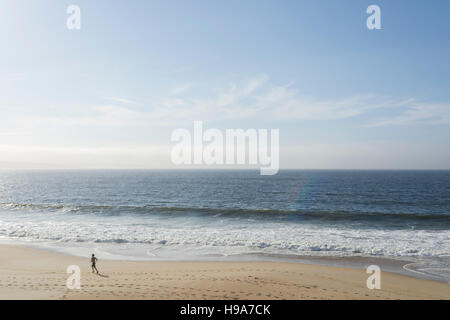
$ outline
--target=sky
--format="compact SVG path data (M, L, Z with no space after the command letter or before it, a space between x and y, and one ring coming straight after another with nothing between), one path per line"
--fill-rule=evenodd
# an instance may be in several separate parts
M155 169L173 167L170 156L172 148L171 133L178 128L193 130L193 122L201 119L205 128L280 129L280 168L319 169L450 169L450 2L446 0L423 1L389 0L307 0L303 1L231 0L90 1L86 0L54 1L3 0L0 9L0 168ZM368 6L374 4L381 8L381 30L369 30L366 25ZM78 5L81 11L81 29L68 30L66 23L70 15L66 11L69 5Z

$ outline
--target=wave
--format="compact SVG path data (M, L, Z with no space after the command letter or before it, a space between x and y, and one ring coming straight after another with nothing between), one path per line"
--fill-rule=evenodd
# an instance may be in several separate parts
M130 213L134 212L143 214L162 213L199 213L223 216L267 215L272 216L293 216L338 219L359 218L382 218L417 219L431 220L438 219L449 223L450 214L434 214L412 213L391 213L371 211L366 212L356 211L317 211L295 210L265 209L225 208L197 207L156 206L149 205L137 206L122 206L100 205L74 205L52 204L37 204L27 203L23 204L11 203L0 203L0 208L13 210L16 209L31 209L56 211L60 210L64 212L73 213L103 213L107 209L111 214Z
M310 219L326 221L381 221L386 220L427 222L440 224L444 227L450 227L450 214L400 213L402 212L392 213L370 211L366 212L356 211L320 211L298 210L265 209L251 208L227 208L193 207L162 206L144 205L140 206L94 205L41 204L29 203L0 203L0 209L5 210L12 211L16 210L21 211L25 210L38 211L41 213L50 212L56 212L68 214L88 214L111 215L125 215L130 214L143 215L150 214L175 215L179 214L186 215L201 215L215 217L246 218L260 218L290 220L306 220Z
M448 220L440 223L448 229L430 228L390 228L380 223L370 223L376 227L363 227L350 223L336 223L322 224L312 220L305 223L291 223L291 220L273 224L273 220L247 219L249 220L216 218L221 215L228 216L287 217L291 216L324 217L325 213L303 213L291 210L218 209L204 208L131 206L85 206L43 205L29 204L24 205L1 204L0 207L21 211L25 208L31 208L32 212L14 215L10 209L0 215L0 239L38 244L58 248L72 248L77 252L81 250L96 250L145 258L150 256L154 259L203 257L213 255L232 256L254 254L296 256L308 255L315 256L365 256L446 259L450 250ZM113 217L104 217L102 211L110 213L113 211L121 213ZM77 215L71 212L87 211L91 214ZM47 210L55 210L58 214L46 215ZM176 215L175 219L166 219L168 213ZM45 214L34 214L36 209L42 210ZM123 213L132 211L136 216ZM333 217L340 213L327 213ZM190 216L199 213L200 218ZM159 215L154 220L151 215ZM381 214L386 221L386 214ZM366 222L368 215L363 215ZM343 216L352 216L344 213Z
M242 226L231 224L195 225L160 225L155 223L143 224L129 224L124 220L101 223L83 220L73 221L17 221L0 223L0 238L19 239L26 241L55 243L71 245L85 244L90 247L97 245L124 245L128 251L128 245L142 245L148 250L179 252L234 254L249 252L298 255L305 254L357 255L390 256L441 257L449 254L449 231L403 230L379 230L353 229L337 227L318 227L305 224L282 224L274 226L266 223L256 223L249 226Z

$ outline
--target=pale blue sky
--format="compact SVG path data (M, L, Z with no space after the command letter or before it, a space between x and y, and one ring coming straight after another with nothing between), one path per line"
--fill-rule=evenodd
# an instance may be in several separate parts
M192 128L193 120L203 120L206 127L224 128L280 128L282 168L372 168L427 169L450 168L449 140L450 136L450 1L363 0L315 1L215 1L111 1L102 0L42 1L3 0L0 10L0 166L33 167L47 166L74 168L170 168L171 131L177 128ZM366 29L366 9L371 3L381 6L382 30ZM81 30L66 29L67 8L71 3L81 7Z

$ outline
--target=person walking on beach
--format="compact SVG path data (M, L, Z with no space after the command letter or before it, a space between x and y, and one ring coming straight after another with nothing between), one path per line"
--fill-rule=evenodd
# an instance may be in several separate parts
M96 263L98 259L96 258L94 254L92 254L91 260L92 266L91 264L92 270L93 274L94 273L94 269L98 275L99 273L99 272L97 268L96 267Z

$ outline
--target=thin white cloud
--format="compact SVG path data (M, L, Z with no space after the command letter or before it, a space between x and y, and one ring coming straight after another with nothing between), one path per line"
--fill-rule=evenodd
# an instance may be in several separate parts
M87 169L102 169L106 168L117 169L140 168L164 168L171 167L170 156L171 146L165 145L156 145L136 146L124 145L105 147L101 146L93 147L87 147L71 146L73 147L34 145L16 145L0 145L0 168L42 168ZM33 163L29 163L27 159L32 159Z
M430 142L419 142L421 141L407 142L386 141L380 140L372 140L361 143L357 142L337 143L300 143L295 146L280 148L280 163L282 168L325 169L448 169L450 161L450 149L440 147L440 145ZM430 153L434 156L430 158Z
M167 112L157 111L147 112L137 111L130 108L114 105L100 105L87 108L82 115L47 116L21 116L16 118L14 122L18 125L30 128L36 127L59 126L136 126L159 125L167 125L171 124L163 119L169 119Z
M415 101L411 99L396 99L381 97L374 95L362 95L339 99L320 99L303 95L290 85L282 86L273 84L267 75L263 74L241 82L232 83L226 88L217 90L214 96L193 98L191 99L178 95L176 99L163 99L151 112L157 112L160 117L169 117L171 121L200 119L205 120L265 119L278 120L312 120L321 121L346 119L368 114L379 109L400 109L403 113L415 105Z
M29 132L21 132L10 131L6 132L0 132L0 136L19 136L32 134Z
M432 143L416 142L369 141L362 143L339 143L335 144L323 143L302 143L291 146L280 146L280 163L282 169L293 169L297 168L308 169L448 169L448 164L450 160L450 150ZM114 168L118 169L139 168L157 169L166 168L178 168L171 163L170 156L173 145L132 145L96 146L86 147L73 145L69 147L64 146L26 145L0 145L0 167L17 168L41 168L45 164L48 168L83 169L97 169ZM213 168L205 165L196 168ZM31 159L34 163L22 163ZM429 154L434 154L431 160Z
M137 104L136 101L124 98L118 97L106 97L105 99L115 102L117 102L128 105L135 105Z
M375 122L368 126L377 127L399 125L413 125L411 124L429 125L450 124L450 105L430 104L422 104L414 103L407 106L400 115L394 116L390 118L386 118Z
M190 83L184 83L186 84L182 84L175 87L171 90L171 94L174 95L178 95L186 92L190 90L192 86L192 84Z
M297 89L291 86L283 86L272 83L267 75L262 74L246 80L229 84L226 88L210 90L213 94L193 98L182 95L187 91L189 86L179 87L175 89L165 97L161 98L145 108L134 108L134 101L121 98L108 98L121 103L117 105L102 105L89 108L82 116L78 115L26 117L19 119L23 122L45 125L117 126L175 125L195 120L211 121L224 120L266 120L289 121L293 120L308 121L336 121L366 115L360 124L367 127L386 126L412 124L450 124L450 106L420 103L412 99L395 99L371 95L359 95L346 98L334 99L323 99L305 96ZM376 113L380 111L385 114L395 114L390 118L381 118Z

